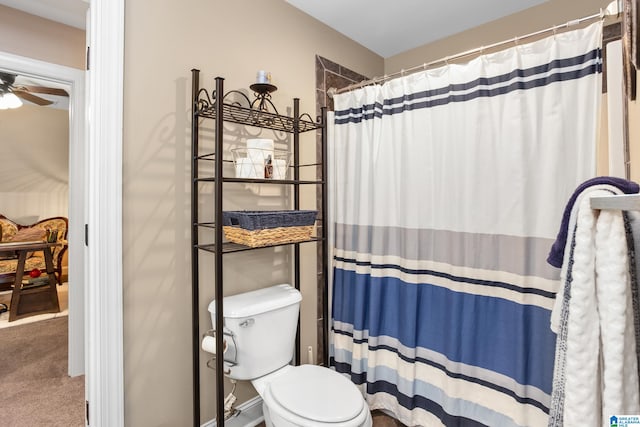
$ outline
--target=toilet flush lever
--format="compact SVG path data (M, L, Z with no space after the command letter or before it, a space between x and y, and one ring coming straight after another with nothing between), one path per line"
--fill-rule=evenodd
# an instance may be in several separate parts
M245 328L251 326L255 323L255 319L251 318L248 319L244 321L239 324L240 327Z

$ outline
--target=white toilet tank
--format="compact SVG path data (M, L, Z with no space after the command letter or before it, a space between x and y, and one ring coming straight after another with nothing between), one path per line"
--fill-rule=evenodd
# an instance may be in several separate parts
M299 291L286 283L258 290L227 297L223 299L224 324L227 332L231 332L232 336L224 335L229 348L225 354L225 368L230 370L228 377L240 380L252 380L274 371L290 363L293 357L295 340L301 295ZM210 303L208 310L211 314L212 323L215 328L215 300ZM235 347L235 363L228 361L233 354L233 347Z

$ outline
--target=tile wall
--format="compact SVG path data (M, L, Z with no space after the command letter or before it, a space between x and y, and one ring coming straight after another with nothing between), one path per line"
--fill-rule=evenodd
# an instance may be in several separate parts
M316 55L316 115L321 116L321 108L326 106L328 110L333 110L333 99L327 95L327 91L331 88L340 89L354 83L360 82L369 78L353 71L323 57ZM324 326L324 319L323 315L324 311L323 292L324 281L322 269L322 246L318 244L318 251L317 253L319 270L318 272L317 331L318 341L316 351L316 363L322 365L328 366L328 361L324 360L323 332ZM321 133L317 133L318 142L316 145L318 148L316 155L319 160L321 157ZM317 206L321 207L322 199L321 192L317 192ZM321 170L318 166L317 175L319 179L321 176ZM324 223L321 220L319 227Z

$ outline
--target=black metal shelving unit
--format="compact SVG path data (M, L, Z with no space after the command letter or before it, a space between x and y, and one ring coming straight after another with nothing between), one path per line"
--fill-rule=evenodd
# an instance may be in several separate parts
M244 93L237 91L224 92L224 78L216 77L215 90L210 92L200 86L198 69L192 69L192 123L191 130L192 144L191 160L192 192L191 197L192 289L193 395L193 427L200 427L200 344L201 336L199 320L200 288L199 259L202 252L215 254L215 268L214 279L216 308L215 331L223 331L223 274L224 270L223 255L262 248L253 248L223 241L222 227L215 226L222 223L224 183L237 183L285 185L293 186L293 209L300 210L300 185L319 185L322 197L318 220L317 237L303 242L283 244L294 246L293 267L295 288L300 290L300 243L317 242L322 245L322 273L325 329L323 335L324 361L328 361L327 270L327 236L324 224L327 212L326 183L325 179L327 170L326 127L326 109L322 110L322 116L315 122L308 114L299 114L299 98L293 98L293 117L280 115L270 100L270 93L274 87L267 92L257 94L253 102ZM293 135L293 178L284 180L223 177L223 164L228 161L216 153L223 153L224 122L289 133ZM309 131L321 131L321 158L318 164L301 165L299 161L300 134ZM201 221L198 212L199 186L201 182L214 182L214 221ZM216 377L216 426L224 427L224 357L216 357L215 363ZM199 123L203 119L214 120L215 136L215 148L213 153L199 154ZM320 167L322 172L319 180L300 180L300 167ZM214 176L200 177L199 164L203 161L214 162ZM214 241L200 243L198 233L202 227L214 231ZM295 363L300 364L300 325L298 320ZM216 348L223 348L223 334L216 332ZM267 111L269 106L276 112Z

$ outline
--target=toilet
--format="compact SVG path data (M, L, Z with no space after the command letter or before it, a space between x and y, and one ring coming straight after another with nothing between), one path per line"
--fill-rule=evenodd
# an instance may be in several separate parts
M372 427L372 421L369 408L358 388L344 376L329 368L313 365L292 366L297 325L301 296L300 292L287 283L224 298L224 335L225 347L224 354L225 376L237 380L250 380L263 401L263 413L267 427ZM213 325L215 325L215 300L209 306Z

